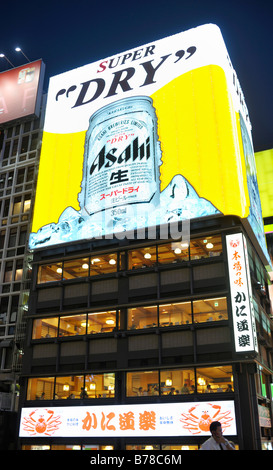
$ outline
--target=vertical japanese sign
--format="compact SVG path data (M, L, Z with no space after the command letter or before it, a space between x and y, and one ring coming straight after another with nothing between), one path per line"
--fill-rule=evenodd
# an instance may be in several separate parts
M258 351L255 321L254 311L252 299L252 293L247 250L245 238L241 233L228 235L226 237L230 287L233 321L235 348L236 352L243 352Z

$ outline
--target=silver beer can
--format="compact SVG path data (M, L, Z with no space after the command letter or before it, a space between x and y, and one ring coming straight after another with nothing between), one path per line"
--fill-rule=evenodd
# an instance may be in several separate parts
M132 216L132 207L140 214L142 210L147 214L152 213L159 204L160 192L160 178L161 152L157 129L157 118L152 99L146 96L135 96L116 101L98 110L90 117L88 130L86 134L84 154L83 175L80 192L78 198L82 212L91 216L102 211L110 211L109 217L121 220Z

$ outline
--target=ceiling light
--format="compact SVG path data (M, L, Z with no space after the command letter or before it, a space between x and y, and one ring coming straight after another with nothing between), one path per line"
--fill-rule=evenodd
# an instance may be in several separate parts
M98 258L96 258L91 261L92 264L100 262L100 259Z
M110 259L109 262L109 264L113 265L117 264L116 263L115 259Z
M146 259L150 259L151 258L151 254L149 253L145 253L144 258Z
M214 245L213 244L209 242L209 243L206 244L206 248L211 249L212 249Z
M175 254L180 254L182 250L180 248L176 248L174 251Z
M82 266L83 269L88 269L89 267L90 266L86 263L85 262Z

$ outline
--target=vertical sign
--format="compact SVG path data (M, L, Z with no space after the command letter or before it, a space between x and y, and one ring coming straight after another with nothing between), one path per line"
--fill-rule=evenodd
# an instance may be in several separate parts
M243 352L258 351L254 311L252 299L252 290L249 270L247 248L245 238L241 233L227 235L226 239L227 245L227 252L229 272L230 287L232 310L235 345L236 352Z

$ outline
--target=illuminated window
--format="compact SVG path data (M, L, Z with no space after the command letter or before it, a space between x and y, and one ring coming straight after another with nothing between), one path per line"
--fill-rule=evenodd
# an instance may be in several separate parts
M154 247L148 247L131 250L128 253L128 261L129 269L135 269L148 267L153 266L156 262L156 247L152 246Z
M81 277L87 277L89 274L89 258L82 258L80 259L72 260L68 261L64 261L63 274L63 279L68 280L66 279L71 279Z
M195 392L195 386L194 369L172 369L170 370L160 371L160 375L161 393L163 395L187 395Z
M149 444L147 442L146 444L126 445L126 450L145 450L143 451L150 450L160 450L160 445L153 444Z
M88 314L88 318L87 333L90 334L104 333L113 331L116 326L116 310L108 310L110 311L106 311L91 313Z
M164 245L158 245L158 261L160 264L173 263L178 263L182 261L187 261L189 258L189 252L188 247L189 247L188 243L175 242Z
M115 373L106 373L104 374L97 374L87 375L85 378L85 388L87 395L88 393L88 398L111 398L115 397Z
M20 259L16 261L15 279L15 281L19 281L22 280L23 270L23 261L24 260Z
M126 396L148 396L159 395L159 375L158 371L144 371L146 372L138 371L134 372L128 372L126 375Z
M152 306L148 306L132 308L128 309L127 322L127 329L138 329L149 328L158 326L157 313L157 306L156 305Z
M54 264L46 265L39 266L38 277L38 284L43 283L55 281L58 281L62 279L62 263L58 263Z
M221 235L206 237L197 239L193 239L190 243L190 254L191 260L200 259L210 257L218 256L222 254L222 244Z
M53 399L54 387L54 378L52 377L48 377L44 378L34 378L28 379L27 396L27 400L34 400Z
M90 275L96 275L112 273L117 271L117 256L116 252L111 254L100 254L91 258L90 261Z
M12 215L16 215L20 214L21 208L21 197L16 197L14 200L13 208L12 213Z
M162 450L198 450L198 445L194 445L190 444L189 445L185 444L179 444L181 445L175 444L177 445L162 445Z
M81 335L86 333L86 314L82 315L74 315L64 316L60 318L59 331L59 336L68 336Z
M219 297L221 298L202 299L204 300L193 301L193 308L194 322L197 323L216 321L227 320L228 318L227 305L227 301L226 297Z
M56 377L55 392L54 399L69 399L84 398L85 391L84 390L84 376L66 376L64 377Z
M35 319L33 323L32 339L50 338L54 338L57 337L58 333L58 317L54 317L50 318L40 319Z
M197 381L197 393L210 393L229 392L233 392L233 381L232 366L218 366L216 367L211 367L201 368L197 369L196 373Z
M164 304L159 306L159 318L160 326L163 327L176 325L187 324L192 323L191 302L181 302L179 303L172 303Z
M23 212L25 213L29 211L30 210L31 202L31 195L26 195L24 199L24 205Z

